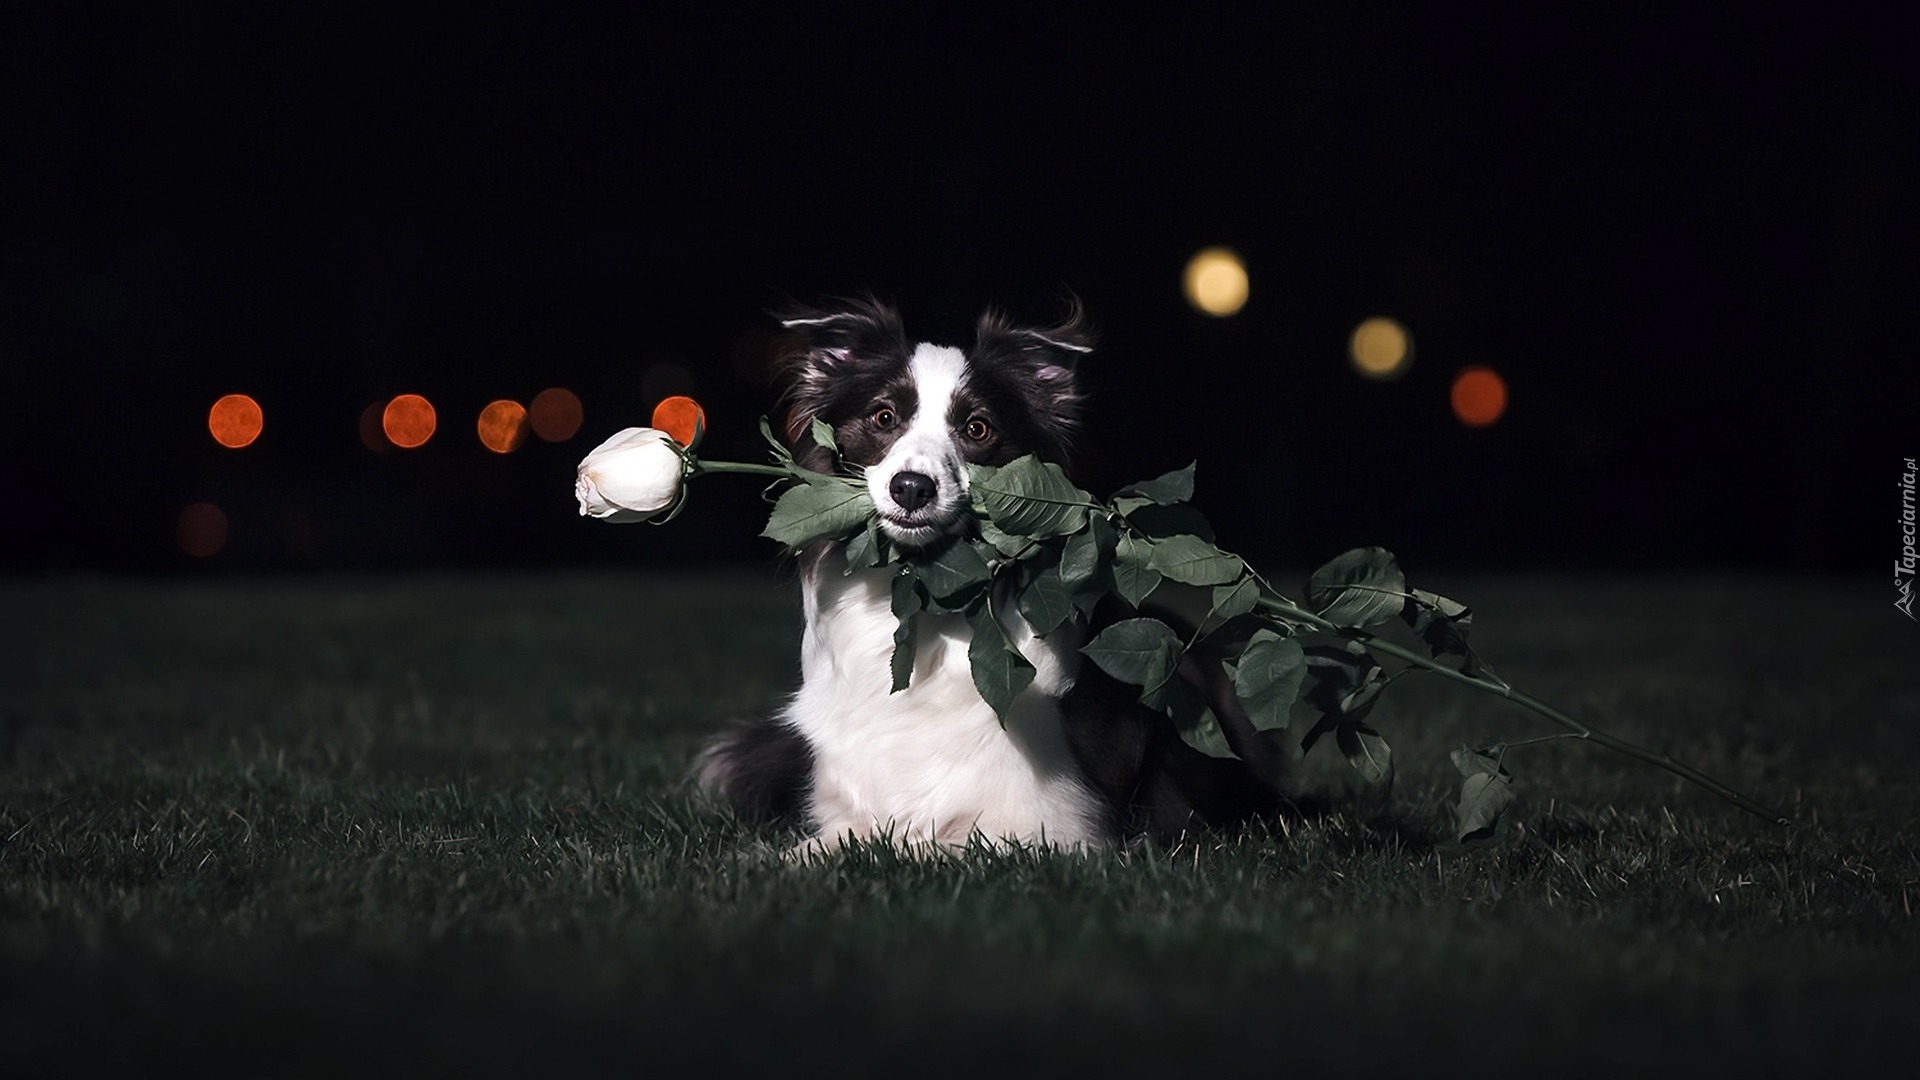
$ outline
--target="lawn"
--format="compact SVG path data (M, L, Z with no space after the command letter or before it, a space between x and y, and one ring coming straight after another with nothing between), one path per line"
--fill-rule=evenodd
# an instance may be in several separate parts
M1771 826L1651 768L1572 741L1514 749L1518 812L1502 843L1463 849L1447 842L1453 746L1550 730L1498 701L1413 676L1390 687L1373 721L1393 742L1399 778L1386 796L1356 787L1331 742L1315 751L1306 779L1334 797L1334 813L1181 844L1082 857L986 851L930 862L865 848L826 865L792 866L764 853L792 838L725 819L694 799L681 775L703 732L777 701L797 669L796 589L771 567L702 576L417 576L150 582L81 579L0 583L13 635L0 674L0 1074L150 1073L167 1064L246 1074L556 1075L759 1066L785 1074L1155 1071L1207 1075L1424 1070L1596 1074L1740 1067L1756 1074L1834 1072L1905 1057L1920 999L1920 782L1920 630L1887 605L1882 582L1748 577L1470 577L1419 581L1476 607L1475 642L1508 680L1601 726L1679 757L1791 813L1793 828Z

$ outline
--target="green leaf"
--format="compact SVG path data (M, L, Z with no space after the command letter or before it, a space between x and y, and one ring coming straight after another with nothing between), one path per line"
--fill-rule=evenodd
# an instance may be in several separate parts
M1213 721L1213 715L1206 702L1199 692L1183 680L1175 678L1167 681L1163 689L1164 709L1179 731L1186 731L1206 727L1218 728L1218 724Z
M1111 504L1116 511L1123 516L1130 518L1133 513L1145 507L1160 505L1152 500L1143 496L1132 496L1124 494L1119 494L1114 497Z
M1286 623L1263 613L1239 615L1227 619L1206 633L1205 638L1210 649L1223 656L1237 657L1257 635L1263 632L1284 637L1292 632Z
M1179 678L1170 678L1163 683L1155 693L1142 696L1142 704L1162 713L1171 720L1180 738L1189 745L1212 757L1231 759L1235 756L1205 699L1193 686Z
M1119 537L1112 566L1115 589L1125 601L1137 609L1161 583L1164 575L1151 568L1153 542L1128 534Z
M1203 723L1186 728L1179 728L1179 734L1184 742L1203 753L1216 758L1237 759L1218 723Z
M1338 711L1341 716L1356 719L1362 718L1369 714L1379 695L1388 682L1379 669L1375 668L1366 682L1351 691L1341 698Z
M1183 642L1172 629L1159 620L1145 617L1120 621L1107 627L1080 650L1112 678L1142 687L1142 701L1156 708L1162 687L1168 682L1178 662Z
M1465 779L1462 784L1460 798L1455 810L1456 826L1456 839L1462 842L1491 839L1503 822L1503 812L1515 800L1510 780L1497 774L1477 774Z
M769 418L763 415L759 419L759 429L764 439L770 446L777 461L790 467L795 463L791 452L781 439L776 436L773 429Z
M1196 462L1182 469L1165 474L1153 480L1130 485L1120 491L1121 495L1141 496L1156 504L1167 505L1189 502L1193 498Z
M1212 591L1212 616L1224 621L1254 611L1260 596L1260 584L1250 575L1245 575L1237 581L1215 586Z
M1455 812L1456 841L1467 843L1493 839L1505 822L1505 811L1515 798L1509 779L1493 774L1481 774L1464 779Z
M1352 651L1344 647L1321 645L1304 649L1308 682L1304 698L1330 717L1358 721L1366 716L1386 683L1382 668L1364 647L1356 642Z
M1410 589L1410 599L1441 617L1458 622L1471 622L1471 610L1465 605L1451 599L1429 591L1420 589Z
M1466 655L1470 652L1466 640L1471 628L1472 610L1456 601L1425 590L1412 589L1401 612L1402 618L1428 646L1435 658L1447 655Z
M811 419L809 431L815 444L838 455L837 443L832 427L816 416Z
M1061 536L1077 532L1086 524L1092 497L1072 484L1058 466L1028 455L1000 467L973 465L970 490L973 507L1005 532L1031 537Z
M816 540L841 538L864 526L874 512L874 505L864 485L849 481L825 484L810 482L787 488L777 501L762 535L797 550Z
M896 620L893 651L891 657L891 692L897 693L909 685L914 662L918 620L916 616L924 605L915 575L902 568L892 581L891 608Z
M1075 607L1085 614L1091 614L1098 604L1112 589L1112 577L1110 567L1117 538L1114 528L1102 516L1094 515L1087 529L1069 538L1063 547L1059 564L1062 581L1068 589Z
M914 565L929 597L948 608L964 606L964 602L987 584L991 576L991 569L975 547L967 542L957 540L936 551L931 559L915 560Z
M1018 599L1019 610L1038 637L1050 634L1074 615L1075 611L1072 595L1061 577L1058 562L1033 572Z
M1171 506L1149 503L1132 510L1122 510L1130 524L1149 537L1159 540L1185 535L1196 536L1212 543L1215 533L1205 517L1190 505L1183 504ZM1116 500L1117 507L1122 500Z
M1390 747L1385 739L1374 730L1359 722L1344 722L1339 725L1336 734L1338 744L1349 762L1367 783L1377 786L1389 782L1394 774Z
M1159 541L1153 548L1150 565L1169 579L1193 585L1215 585L1233 581L1245 571L1245 563L1237 557L1221 550L1208 541L1192 535L1178 535Z
M1504 811L1516 798L1511 789L1511 775L1503 766L1499 757L1485 751L1462 747L1451 751L1450 757L1464 778L1458 803L1455 810L1456 839L1463 842L1491 839L1503 822Z
M1310 751L1320 738L1326 733L1335 729L1338 723L1337 714L1326 714L1319 717L1302 737L1300 743L1303 754Z
M843 574L850 575L858 570L876 567L884 563L877 526L870 518L865 529L848 540L843 549L846 566Z
M1308 605L1324 618L1342 627L1361 628L1378 624L1400 613L1408 596L1405 578L1391 554L1382 547L1368 547L1348 551L1316 570L1310 578L1306 593Z
M1505 771L1499 756L1483 750L1460 747L1450 751L1450 759L1463 776L1468 777L1485 773L1501 773Z
M1030 685L1035 675L1034 666L1014 649L991 610L991 605L982 602L968 617L973 632L969 648L969 661L976 689L1004 724L1007 713L1017 696Z
M1098 576L1102 559L1101 542L1095 527L1104 523L1096 519L1088 528L1069 537L1063 546L1059 563L1059 574L1065 585L1072 590L1078 590L1093 583Z
M1291 707L1298 697L1306 671L1304 654L1299 642L1265 630L1255 632L1239 656L1229 667L1235 693L1256 727L1264 729L1283 728L1288 725Z
M1009 558L1030 559L1043 552L1044 546L1036 543L1029 538L1009 533L982 517L977 523L982 539L991 545L1002 555Z

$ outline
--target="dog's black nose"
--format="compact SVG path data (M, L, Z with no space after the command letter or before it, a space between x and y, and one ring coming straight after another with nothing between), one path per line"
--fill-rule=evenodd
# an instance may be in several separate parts
M931 477L917 472L899 472L890 480L889 491L892 498L904 511L911 513L933 501L937 492L936 484Z

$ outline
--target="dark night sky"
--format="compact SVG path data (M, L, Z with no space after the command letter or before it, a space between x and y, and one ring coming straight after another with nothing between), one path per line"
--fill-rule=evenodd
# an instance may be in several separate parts
M913 336L962 343L985 304L1046 320L1072 289L1102 328L1103 347L1083 368L1097 402L1084 481L1097 491L1200 458L1200 498L1230 547L1297 566L1359 543L1386 543L1410 563L1558 568L1743 566L1879 573L1896 550L1899 458L1920 452L1911 313L1911 36L1820 8L1797 19L1530 11L1476 17L1377 10L1238 17L1200 11L1127 20L960 15L879 22L813 13L661 15L650 4L481 6L350 17L268 5L13 25L2 30L0 373L13 404L3 467L9 565L21 570L628 564L767 558L751 486L711 479L668 529L607 528L574 516L571 467L602 436L646 420L664 363L684 367L710 416L710 452L758 460L754 421L773 399L761 365L774 302L870 289L901 304ZM495 457L471 433L480 405L559 384L580 392L588 415L579 438ZM1252 300L1229 321L1192 313L1177 289L1185 258L1218 242L1247 258ZM366 403L407 390L441 407L441 434L423 450L374 456L359 444L356 421ZM1393 315L1413 332L1417 361L1398 383L1365 384L1344 364L1346 334L1368 315ZM1466 364L1492 364L1512 386L1511 411L1490 430L1465 431L1447 413L1448 382ZM238 454L207 438L206 406L235 389L262 400L267 435ZM193 564L174 546L175 515L202 498L227 510L232 539L211 564Z

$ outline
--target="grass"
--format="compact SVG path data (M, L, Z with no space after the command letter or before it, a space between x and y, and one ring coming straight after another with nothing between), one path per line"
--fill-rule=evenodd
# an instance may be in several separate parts
M799 621L794 596L768 571L697 577L465 577L175 583L63 581L0 584L20 641L0 674L0 1072L147 1074L171 1063L253 1074L557 1075L734 1066L813 1074L1175 1070L1178 1075L1467 1068L1480 1072L1835 1072L1909 1054L1904 1029L1919 1003L1920 789L1909 773L1920 742L1920 634L1866 584L1753 578L1499 578L1420 582L1474 604L1482 651L1514 683L1626 737L1666 750L1793 813L1795 829L1772 828L1646 767L1574 742L1514 749L1519 825L1497 846L1462 850L1446 843L1452 745L1545 733L1537 722L1490 699L1411 677L1389 689L1375 723L1394 743L1399 780L1387 799L1355 789L1329 740L1307 779L1340 795L1337 813L1178 845L1082 857L984 851L930 863L865 848L824 866L789 866L763 853L787 841L703 809L679 779L695 745L724 717L767 708L791 683Z

